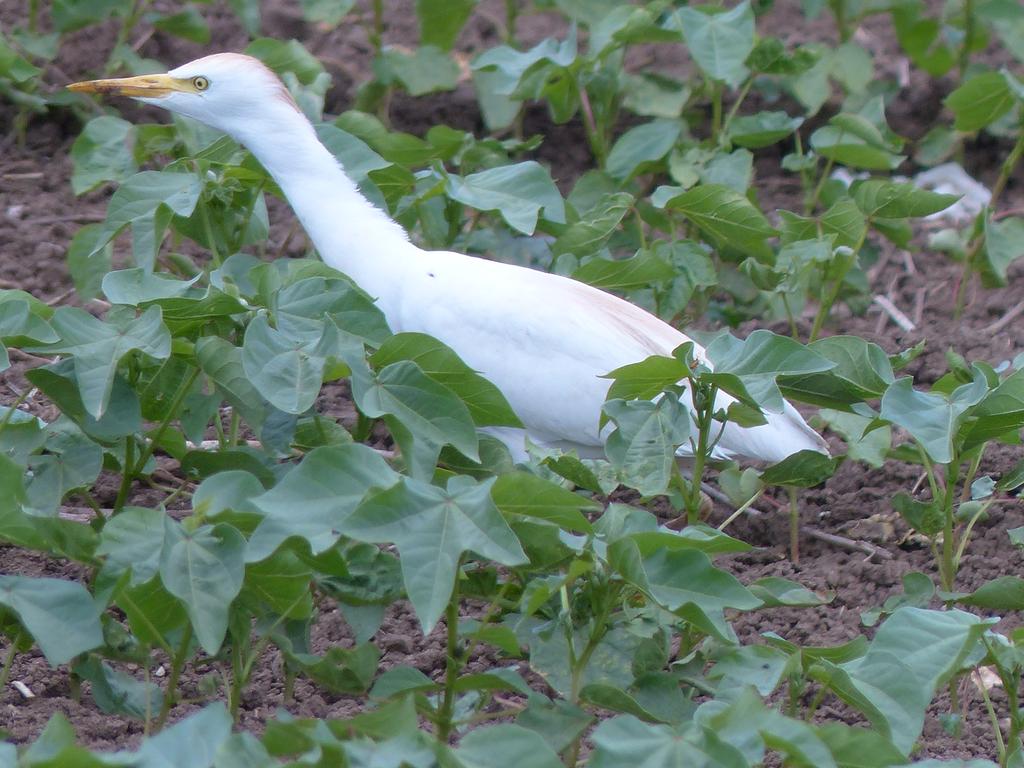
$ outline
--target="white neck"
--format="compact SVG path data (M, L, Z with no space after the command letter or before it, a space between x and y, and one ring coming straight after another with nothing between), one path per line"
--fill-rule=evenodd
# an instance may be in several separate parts
M382 302L387 313L388 300L402 272L401 267L419 250L408 241L407 233L383 211L373 205L364 197L333 155L321 144L308 120L293 109L285 108L253 130L244 129L235 132L235 137L248 147L279 185L324 261L350 277L365 291Z

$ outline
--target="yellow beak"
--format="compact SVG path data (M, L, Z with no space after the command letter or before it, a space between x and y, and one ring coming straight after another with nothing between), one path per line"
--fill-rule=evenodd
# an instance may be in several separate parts
M166 74L156 74L114 79L107 79L79 82L68 85L68 90L83 93L120 95L129 97L158 98L166 97L173 92L190 90L188 81L180 81Z

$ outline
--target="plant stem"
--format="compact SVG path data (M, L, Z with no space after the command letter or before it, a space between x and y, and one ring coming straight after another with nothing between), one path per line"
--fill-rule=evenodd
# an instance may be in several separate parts
M21 640L23 631L19 628L17 632L11 639L11 643L4 661L2 668L0 668L0 690L6 689L16 653L18 645Z
M992 189L991 197L986 210L982 212L983 217L995 210L998 202L1013 172L1024 153L1024 122L1020 127L1017 141L1001 167L1000 173ZM975 269L975 262L985 242L985 233L984 226L980 226L975 233L964 259L964 267L959 286L957 290L955 303L954 318L959 318L963 311L966 297L966 289Z
M1007 710L1009 714L1010 728L1006 743L1010 746L1010 751L1018 751L1021 747L1022 722L1018 688L1020 679L1014 679L1009 675L1003 676L1004 683L1003 687L1007 698Z
M373 24L370 33L370 42L376 55L381 55L383 44L384 19L383 0L373 0Z
M602 594L601 606L594 619L591 632L583 652L578 657L573 654L571 617L567 617L569 621L570 658L571 668L571 685L569 702L574 705L578 705L580 692L582 688L583 674L592 655L600 643L607 631L607 623L612 603L618 600L618 589ZM581 743L581 738L577 736L566 756L565 762L568 768L573 768L578 760ZM565 597L563 592L563 603Z
M724 521L717 527L717 531L722 531L753 504L764 493L764 489L762 488L741 505Z
M146 463L152 455L171 422L176 415L181 405L200 373L200 368L195 368L187 379L182 382L175 394L164 417L153 436L142 451L135 465L133 474L142 474Z
M15 412L28 398L32 390L26 388L11 405L5 407L7 409L2 419L0 419L0 433L2 433L12 419Z
M230 649L232 673L228 696L229 700L229 710L233 723L237 724L242 692L247 680L246 670L247 666L244 656L243 642L238 641L238 638L234 638Z
M986 687L983 682L977 686L981 692L987 714L989 718L996 744L999 765L1004 767L1006 756L1006 745L1003 738L998 718L992 703ZM975 668L976 674L979 668Z
M459 590L458 574L461 569L457 569L456 581L446 611L446 630L447 634L446 653L445 688L441 708L438 714L438 740L443 744L447 744L451 735L456 699L455 688L461 668L461 660L458 650Z
M126 437L125 452L125 458L120 486L113 507L112 514L116 514L121 511L126 502L134 475L135 459L134 461L135 447L135 438L133 434Z
M690 381L693 402L698 423L698 440L694 455L694 463L689 492L686 502L686 507L689 524L696 524L699 520L701 496L701 482L709 448L709 437L713 420L714 406L718 389L714 384L705 389L695 381Z
M505 0L505 28L504 43L515 48L516 25L519 12L518 4L518 0Z
M828 687L824 685L821 685L814 697L804 719L809 723L811 722L817 710L820 706L828 692Z
M946 466L946 487L943 499L943 511L944 519L942 557L940 571L940 576L943 588L946 592L952 592L954 588L956 569L954 558L954 524L953 505L956 494L956 488L958 477L958 462L954 456L954 460Z
M971 43L975 33L975 25L974 0L964 0L964 38L962 46L959 52L958 71L962 81L969 63Z
M240 426L240 417L237 410L232 405L231 409L231 413L228 436L228 446L233 447L237 445L238 441L238 434Z
M799 510L797 502L798 498L798 492L796 487L791 486L787 488L789 496L790 504L789 516L790 520L790 553L792 564L799 565Z
M838 299L844 280L850 269L859 257L859 253L864 244L870 222L870 218L865 224L864 230L852 250L853 256L852 260L845 264L838 275L834 276L832 285L821 304L816 314L808 340L809 343L816 341L830 312L832 307ZM825 271L826 278L836 261L834 257Z
M212 260L215 268L220 267L222 263L212 228L207 207L201 200L199 205L200 211L200 215Z
M958 571L960 563L974 527L977 522L987 511L990 504L986 503L981 505L978 510L971 518L961 534L957 547L953 562L954 571Z
M604 140L597 126L589 96L584 85L577 82L580 101L580 109L587 139L598 166L603 169L607 159L607 151Z
M830 0L829 4L832 10L836 20L837 29L841 43L845 43L849 40L850 36L846 14L846 9L845 0Z
M785 293L781 293L781 298L786 314L791 336L794 340L799 341L799 330L789 302L788 295Z
M752 75L744 84L741 89L729 111L724 121L722 128L722 132L727 132L730 125L737 113L740 107L751 89L754 79Z
M178 648L172 658L171 668L159 715L154 727L154 731L160 731L165 724L174 701L178 683L192 639L192 623L186 622L182 632L182 636Z
M722 105L723 89L720 83L716 81L711 81L711 98L712 114L711 135L712 143L718 145L722 127Z
M829 178L834 162L833 158L828 158L822 173L810 199L805 206L805 215L812 214L818 203L824 185ZM840 132L840 138L844 135Z

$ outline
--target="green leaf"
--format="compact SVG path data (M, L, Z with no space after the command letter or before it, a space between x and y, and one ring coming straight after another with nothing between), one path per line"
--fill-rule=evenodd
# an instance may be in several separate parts
M519 725L509 723L474 729L462 738L455 753L461 764L469 768L502 768L513 764L519 768L560 768L563 764L558 755L543 739L540 735Z
M965 413L984 398L989 390L984 377L979 375L973 382L959 387L947 398L941 394L920 392L914 389L911 377L904 377L895 381L886 391L881 402L880 417L907 430L934 462L945 464L953 460L953 442Z
M874 418L827 409L822 409L819 413L833 431L837 432L847 442L847 454L852 460L862 461L876 469L884 464L892 442L892 429L887 426L868 430L876 420Z
M567 253L581 259L600 250L617 229L619 224L632 207L634 202L633 196L626 192L604 193L585 214L581 220L570 225L551 246L552 255L556 256Z
M786 211L779 211L782 222L782 241L787 244L798 241L811 240L831 235L835 237L834 245L854 248L861 244L867 225L865 218L852 199L845 197L836 202L818 219L801 217Z
M754 48L755 28L754 14L749 2L745 1L727 11L714 6L684 7L676 10L676 19L680 25L688 51L704 74L714 80L722 81L736 88L748 74L745 61Z
M17 297L4 301L0 301L0 338L5 343L14 346L29 346L35 343L51 343L59 340L59 336L43 317L36 313L37 307L28 301Z
M199 199L202 187L200 180L194 174L165 171L143 171L132 176L119 186L108 203L106 218L93 246L93 253L97 252L127 226L132 227L134 245L133 249L139 266L152 269L157 251L164 232L170 220L169 213L187 217L191 215Z
M898 610L882 624L865 656L831 669L844 671L849 677L836 676L829 679L834 691L845 701L863 712L875 727L907 756L921 733L926 709L936 689L956 673L993 620L984 620L961 611L938 611L907 607ZM812 670L812 675L820 681L829 674Z
M521 163L499 166L463 177L446 175L446 192L450 198L474 208L487 211L496 210L512 228L526 235L532 235L542 211L546 219L559 223L565 223L564 205L562 197L546 169L534 161L526 161Z
M392 163L382 157L360 138L329 123L321 123L316 126L317 135L320 140L341 163L347 176L360 185L367 179L370 172L390 167Z
M646 497L666 492L676 466L676 449L690 437L691 419L689 411L676 397L666 396L656 402L636 400L630 401L615 399L606 402L602 409L616 426L606 440L605 452L610 462L622 474L624 481Z
M355 0L301 0L303 15L307 21L317 24L322 24L332 28L338 26L342 20L355 6Z
M82 301L94 298L99 294L102 279L110 269L113 250L111 242L101 243L97 242L103 235L101 223L91 223L83 226L76 232L68 248L67 255L68 268L77 293Z
M96 556L106 555L105 570L117 574L131 570L130 585L139 585L147 582L157 574L165 535L163 520L167 515L163 510L128 506L106 522L100 535L100 543L96 550Z
M701 631L729 644L736 643L735 633L725 620L724 609L729 608L748 610L762 606L761 601L728 573L714 567L705 553L693 548L666 549L658 547L644 556L631 538L620 538L609 546L609 563L627 581L643 591L660 606L675 613Z
M157 29L187 40L201 44L209 43L211 35L210 29L202 15L197 8L191 6L180 12L170 15L157 18L153 21L153 26Z
M915 65L934 76L945 75L956 64L956 51L946 43L945 25L937 19L928 17L923 3L918 0L911 2L905 0L892 8L894 27L901 46L911 58Z
M133 150L137 132L134 125L118 117L104 115L92 119L85 125L70 149L73 168L71 179L72 190L77 195L91 190L106 182L123 182L137 171Z
M492 499L499 510L508 515L520 515L549 521L568 531L585 533L591 531L591 525L580 511L600 509L600 505L594 501L564 488L538 476L523 472L511 472L498 477L491 489Z
M522 427L521 423L504 396L497 387L465 364L452 349L433 337L419 333L401 333L388 338L372 356L371 360L375 367L383 367L402 360L407 360L416 364L427 376L451 390L465 403L475 423L479 426L501 426Z
M623 181L642 171L645 165L663 159L674 146L682 131L682 123L677 119L659 119L629 129L617 139L608 156L605 167L606 172L613 177Z
M320 390L326 359L318 344L290 338L280 331L271 327L266 315L258 315L246 328L241 358L245 373L260 395L277 408L287 413L300 414L308 410L313 404Z
M1024 610L1024 579L1016 576L1007 576L998 577L985 583L969 595L957 599L958 603L975 606L996 611L1015 611Z
M667 281L677 277L677 272L659 253L658 249L641 249L633 257L617 260L595 257L584 262L572 274L573 278L604 290L625 291L648 287L653 284Z
M876 731L859 726L851 726L841 723L828 722L816 727L818 737L826 744L838 765L862 768L889 768L905 763L905 756L888 740Z
M401 84L411 96L419 96L439 91L453 90L457 84L459 75L459 68L456 62L442 50L432 45L425 45L410 53L398 48L385 47L376 65L378 72L385 75L385 81L392 78Z
M646 768L671 768L681 766L689 768L747 768L749 763L738 749L722 741L711 729L701 728L693 723L681 725L648 724L629 714L603 721L589 736L595 747L588 764L593 768L620 768L627 765L642 765ZM637 763L638 756L642 757L642 763Z
M368 689L378 668L380 652L376 646L371 643L364 643L354 648L330 647L323 656L303 653L295 653L285 649L284 654L289 664L295 665L311 680L319 686L335 694L346 694L351 695L363 693Z
M826 456L815 450L802 450L789 456L766 470L761 476L761 480L767 485L779 485L809 488L822 483L834 474L840 460Z
M450 389L427 376L417 364L410 361L400 361L386 366L374 375L353 370L352 385L353 397L360 410L372 419L387 416L395 417L389 425L395 433L394 421L408 434L395 434L400 445L404 442L412 450L403 450L406 460L415 462L416 472L431 472L442 445L450 445L472 460L479 460L476 430L469 409Z
M164 525L165 535L164 546L161 552L159 569L161 580L167 590L184 604L197 639L205 651L212 655L218 653L227 629L231 603L241 590L244 579L244 556L246 541L234 527L224 524L203 526L193 531L188 531L169 517L165 517Z
M766 240L776 233L762 213L743 195L724 186L709 184L702 184L688 191L664 201L663 207L680 212L717 241L730 245L742 251L756 255L764 250Z
M861 211L870 218L898 218L921 217L936 213L947 208L959 199L959 195L942 194L919 188L911 183L899 183L870 179L854 182L850 190L852 196Z
M1019 370L1009 376L987 394L984 398L970 413L970 421L964 435L964 447L969 449L990 439L1007 436L1012 436L1024 426L1024 370Z
M242 350L223 339L218 337L208 336L200 339L196 345L196 358L202 370L216 385L218 391L242 416L250 426L259 432L269 412L276 412L252 384L245 372L242 361Z
M477 4L477 0L416 0L416 13L419 20L421 45L434 46L448 52L452 48L459 33Z
M163 694L157 683L140 681L125 672L118 670L92 655L88 659L74 665L73 670L75 674L91 683L91 693L99 709L106 714L125 715L139 719L146 719L152 717L152 713L160 711Z
M268 67L280 75L284 73L293 73L303 85L309 85L324 72L323 64L297 40L282 41L270 38L259 38L251 42L245 49L244 53L259 59Z
M108 406L118 365L122 358L133 350L138 350L156 359L166 359L171 353L171 340L159 307L151 307L136 318L123 314L104 323L82 309L71 307L61 307L54 313L51 324L62 340L45 348L47 353L60 353L72 355L75 373L82 401L88 413L98 420L102 417Z
M636 74L622 73L620 79L624 106L640 116L667 118L678 118L692 94L689 88L674 80L654 72L640 72Z
M450 479L447 490L408 477L387 490L373 493L349 516L338 524L341 532L358 540L374 543L394 542L398 548L406 590L425 632L429 634L449 602L462 555L468 551L507 566L523 565L526 558L515 536L494 505L490 495L492 482L477 484L465 476Z
M59 420L49 426L47 439L45 444L46 454L31 457L27 463L31 478L26 485L27 497L24 510L30 514L45 515L56 515L58 506L65 496L73 490L92 486L102 469L103 453L102 448L67 420Z
M1011 110L1017 101L1004 75L998 72L988 72L971 77L946 98L945 104L955 115L955 128L959 131L977 131L993 123Z
M715 365L715 373L708 375L727 391L731 384L726 375L737 378L750 395L763 407L774 413L781 413L784 408L784 402L775 380L781 376L797 376L827 371L835 367L834 363L809 348L787 337L783 337L766 330L756 330L742 342L727 333L719 336L707 347L707 356ZM742 398L743 392L730 392L736 396Z
M399 478L378 453L360 443L341 446L315 449L274 488L253 499L252 503L264 514L264 518L253 533L247 546L246 562L257 562L269 556L288 538L294 536L306 540L313 555L320 554L334 545L339 537L338 523L352 513L370 490L391 487Z
M278 330L295 340L316 341L322 337L328 318L344 333L373 346L379 346L391 333L383 314L370 297L347 279L316 276L301 279L282 288L273 301L274 316Z
M728 137L732 143L750 149L762 148L777 143L797 130L803 124L803 118L792 118L787 113L779 111L764 111L751 115L739 116L728 125Z
M857 115L845 114L832 119L831 124L818 129L811 135L810 145L820 156L850 167L869 170L893 170L903 162L905 156L897 154L871 123Z
M796 582L786 579L768 576L757 579L749 585L750 592L760 599L766 607L780 607L784 606L803 607L811 607L824 605L830 601Z
M60 408L86 435L100 442L113 442L142 428L142 420L140 406L137 396L121 376L115 376L108 408L100 419L96 419L87 413L81 398L81 386L75 377L73 360L68 359L54 365L32 369L26 373L26 378L51 398Z
M232 719L223 703L217 702L166 728L156 735L144 741L133 757L136 764L145 768L157 768L168 765L183 766L210 766L224 754L230 754L226 746L232 738Z
M1011 264L1024 256L1024 218L1017 216L1010 217L997 221L990 215L985 217L984 229L985 233L984 248L985 267L983 274L987 285L1004 286L1008 284L1008 270Z
M35 641L50 664L54 666L67 663L76 656L104 644L99 617L102 609L80 583L51 578L39 578L3 574L0 578L0 604L13 612Z
M184 296L189 293L198 278L187 281L177 279L165 274L149 272L139 267L108 272L102 280L102 289L104 294L112 303L138 306L143 303L168 298Z
M717 658L708 675L713 679L720 680L736 686L752 686L761 696L768 697L779 684L789 660L789 655L773 647L764 645L749 645L727 650Z

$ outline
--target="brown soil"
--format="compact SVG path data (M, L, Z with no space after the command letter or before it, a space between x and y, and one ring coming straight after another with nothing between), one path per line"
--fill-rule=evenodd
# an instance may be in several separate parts
M900 576L915 569L935 576L930 551L910 538L888 502L898 490L909 490L918 479L915 468L891 462L879 470L847 462L825 486L802 494L803 524L873 544L895 556L891 559L873 558L804 536L799 567L786 559L787 528L783 517L772 513L739 519L730 531L759 548L723 561L745 582L768 574L795 579L815 590L834 594L833 603L820 609L785 609L737 617L735 626L745 642L756 642L759 634L770 630L800 644L834 645L866 632L859 614L901 591ZM67 110L32 119L24 146L19 146L8 128L15 110L0 101L0 287L20 287L45 300L74 301L64 256L78 224L102 218L109 189L76 198L71 194L68 151L80 125ZM1024 317L994 334L983 329L1020 301L1024 269L1014 269L1010 288L975 292L962 319L951 320L952 291L960 271L943 256L921 248L908 259L894 251L873 275L872 291L887 295L914 319L919 329L904 333L876 311L857 317L841 307L827 332L859 334L894 352L927 338L929 349L906 370L924 385L944 373L946 348L995 365L1022 352ZM96 748L125 747L141 738L141 723L100 713L89 697L73 698L66 669L51 669L36 650L15 657L12 679L24 682L36 696L25 700L13 687L0 692L0 726L17 743L32 741L55 711L66 714L83 743ZM264 2L264 32L279 38L297 37L324 61L334 78L327 111L343 110L368 74L372 52L362 25L349 22L332 31L306 25L295 0ZM284 704L280 655L271 649L260 663L243 705L242 726L258 731L280 705L299 716L342 717L359 707L359 699L331 695L300 679L293 700ZM1010 545L1005 530L1024 525L1024 510L1017 504L1000 506L978 529L962 567L959 587L967 591L998 575L1021 573L1022 555ZM407 604L392 605L376 638L386 667L408 663L435 677L444 669L443 637L439 629L424 639ZM947 735L937 717L948 710L948 698L939 697L926 724L922 757L992 757L992 737L976 690L970 685L960 693L966 720L961 737ZM464 84L453 93L418 99L397 96L391 108L395 127L420 134L439 122L482 133L483 129L471 90ZM527 129L546 135L539 156L565 185L590 164L580 125L550 126L540 109L529 112ZM115 29L107 27L71 35L44 79L52 88L96 74L114 41ZM210 51L242 49L247 41L223 3L210 12L214 41L203 47L155 33L142 44L140 53L173 65ZM951 82L927 80L916 73L890 109L896 131L919 138L940 112ZM777 1L764 29L794 39L828 39L833 35L828 19L804 23L796 0ZM83 569L12 548L0 548L0 572L81 579ZM795 208L800 193L791 176L777 176L778 158L759 163L757 184L763 209ZM498 42L502 4L488 0L464 30L457 48L467 54ZM878 16L867 24L862 43L872 51L883 75L892 74L899 54L887 25ZM418 36L410 2L388 2L386 42L415 45ZM314 649L354 643L349 629L338 612L325 604L314 634ZM990 185L1009 147L990 141L970 150L964 165ZM38 361L14 353L12 368L0 375L0 403L11 403L26 386L22 373ZM524 15L517 35L528 44L552 33L560 22L550 16ZM208 699L200 675L187 672L181 686L184 697L199 703L178 705L173 718L179 719ZM1019 459L1019 449L990 450L981 471L998 476ZM321 407L341 417L352 412L344 388L330 388L321 397ZM1001 208L1018 211L1024 204L1024 182L1019 171L1008 187ZM280 244L291 223L284 205L275 206L272 240ZM22 21L23 7L0 6L0 26ZM822 710L822 716L859 721L834 700ZM653 49L644 56L669 71L682 65ZM99 503L112 502L117 487L101 482ZM496 662L486 653L472 662L481 669ZM160 499L140 490L136 503L155 503ZM999 689L992 692L998 710L1006 705Z

